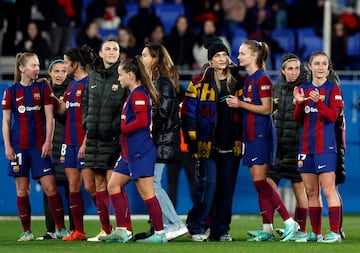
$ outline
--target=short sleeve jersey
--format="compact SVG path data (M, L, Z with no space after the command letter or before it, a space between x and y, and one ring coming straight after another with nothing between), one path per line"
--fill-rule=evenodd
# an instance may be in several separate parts
M319 114L317 104L309 99L304 101L304 113L303 128L301 133L301 137L299 145L299 153L304 154L317 154L327 152L337 152L334 123L329 121L324 117ZM324 84L319 87L314 86L311 81L300 86L304 91L305 97L308 97L310 92L317 88L320 94L320 99L327 107L332 108L336 107L343 108L343 101L341 92L339 87L337 84L327 80Z
M273 123L271 115L264 115L256 114L247 110L243 110L243 133L244 141L267 140L273 140L274 137L273 132ZM261 98L272 97L272 83L270 78L264 71L259 69L254 74L245 76L245 85L244 90L243 101L251 104L258 105L262 105Z
M52 90L49 84L45 82L35 82L29 86L25 86L18 82L6 89L3 96L2 105L2 110L11 110L13 114L13 123L11 129L10 136L12 145L21 149L33 149L31 148L41 149L41 148L45 141L46 135L46 121L44 107L46 105L54 104L55 100L53 96Z
M64 94L64 101L66 105L67 111L67 116L64 135L64 143L68 145L74 145L81 146L82 143L85 136L85 131L82 126L82 107L83 95L86 87L88 76L82 79L77 81L74 80L70 82L67 89Z

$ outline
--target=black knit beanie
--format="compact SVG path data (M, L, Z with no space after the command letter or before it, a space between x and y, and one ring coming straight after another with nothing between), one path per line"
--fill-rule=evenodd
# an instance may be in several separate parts
M208 48L208 60L211 60L214 55L219 52L224 51L229 55L228 49L224 44L221 39L217 38L211 38L207 40L206 40L204 44L204 46L207 50Z

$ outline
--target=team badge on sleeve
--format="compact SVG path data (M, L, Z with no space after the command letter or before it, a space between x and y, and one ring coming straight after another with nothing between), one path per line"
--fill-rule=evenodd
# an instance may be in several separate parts
M135 103L135 105L145 105L145 100L136 100Z

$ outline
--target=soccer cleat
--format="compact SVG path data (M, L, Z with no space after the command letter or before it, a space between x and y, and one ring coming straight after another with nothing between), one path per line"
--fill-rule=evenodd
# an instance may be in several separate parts
M17 240L18 242L23 241L30 241L34 240L34 236L32 232L29 230L26 231L20 234L20 236L18 240Z
M233 238L229 235L231 234L226 233L226 234L221 235L219 239L219 241L224 242L229 242L233 241Z
M101 236L105 236L107 235L105 231L102 229L101 230L95 237L88 238L87 241L92 242L100 242L99 237Z
M82 241L86 239L86 234L84 232L78 231L74 230L76 231L70 232L72 233L68 236L63 237L62 240L65 241Z
M153 235L149 237L142 240L138 240L137 242L148 243L167 243L168 241L166 237L165 233L157 234L159 233L154 233Z
M327 243L333 243L340 242L342 241L341 236L341 235L336 233L332 231L330 231L327 235L326 234L320 242Z
M251 237L255 237L259 235L259 233L263 230L251 230L246 232L248 233L247 234Z
M57 239L56 234L56 233L51 232L47 232L46 234L40 237L37 237L36 240L44 240Z
M285 227L284 232L282 236L280 241L283 242L285 242L291 240L296 232L298 231L299 227L298 223L295 221L294 221L289 224L285 223L284 222Z
M291 240L294 240L296 242L307 242L308 234L306 232L296 231L296 232Z
M62 238L70 235L70 233L67 229L63 228L61 230L56 232L56 238L58 239L62 239Z
M206 242L208 240L208 236L204 234L195 234L191 235L191 237L192 241L199 242Z
M180 229L172 231L169 231L165 233L166 237L168 241L175 239L184 235L188 233L188 229L183 225Z
M253 242L270 241L274 241L274 234L265 232L266 231L260 230L257 236L254 236L246 240L249 242Z
M324 239L323 238L322 234L317 234L313 232L309 233L308 232L306 240L301 240L299 241L295 240L295 242L320 242Z
M281 237L284 233L284 229L282 228L276 228L275 230Z
M130 239L130 234L132 238L132 234L131 232L126 230L127 229L120 229L118 228L111 232L111 233L104 236L99 236L99 240L102 241L110 243L115 242L123 243L127 243Z

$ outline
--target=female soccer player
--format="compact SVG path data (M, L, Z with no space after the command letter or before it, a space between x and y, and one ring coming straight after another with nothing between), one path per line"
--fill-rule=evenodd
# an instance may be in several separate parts
M139 193L144 202L154 227L154 234L141 241L152 243L163 243L167 242L162 219L162 211L155 193L154 186L154 170L156 158L156 149L151 137L150 131L151 119L151 99L159 109L160 104L159 95L152 83L146 68L140 56L126 60L119 65L118 71L119 77L118 79L124 88L128 88L130 92L122 110L121 121L121 141L122 153L112 173L108 186L108 190L111 197L116 219L116 229L110 234L99 238L100 240L108 242L128 242L130 233L127 229L127 221L130 214L130 210L128 200L120 193L131 180L134 180Z
M56 186L55 171L53 166L51 152L54 127L53 120L53 108L54 100L51 87L47 82L37 82L40 66L38 56L33 53L18 53L16 56L16 63L14 79L15 84L5 90L2 102L3 116L2 128L6 158L9 160L8 175L14 177L16 185L16 199L20 220L23 227L23 231L18 241L29 241L35 239L31 231L31 209L29 197L29 178L30 170L33 179L39 179L42 187L48 198L49 207L51 211L57 226L57 238L61 238L70 234L64 227L64 212L61 198ZM12 116L14 121L12 125Z
M85 131L82 126L82 104L84 92L88 78L88 70L95 57L92 49L85 45L80 48L72 48L67 50L64 55L64 61L66 68L68 74L73 76L74 80L70 82L68 87L64 94L63 103L59 103L59 110L63 112L67 111L66 121L63 142L60 154L60 166L64 167L69 183L69 187L70 195L69 199L70 205L70 210L74 220L75 229L70 235L61 239L65 241L84 240L86 237L83 224L84 207L81 189L81 181L84 181L85 188L94 199L96 193L93 172L88 168L84 168L84 156L86 139L85 136Z
M247 74L245 78L244 94L241 101L237 97L231 96L227 100L228 106L243 109L243 124L244 144L245 148L243 158L243 164L249 167L254 186L258 193L259 206L263 221L263 228L257 236L249 238L248 241L270 241L274 240L273 222L273 209L277 210L283 219L285 226L285 230L280 241L288 241L293 237L299 226L290 215L279 195L266 180L268 170L274 163L276 148L276 135L271 114L272 114L272 83L269 77L265 71L265 64L268 54L268 47L266 43L253 40L247 40L240 45L238 59L241 66L245 68Z
M330 60L324 52L315 52L310 55L309 66L312 76L312 80L304 84L299 87L295 87L293 94L296 101L296 105L294 115L294 119L303 123L303 127L300 138L298 161L298 169L304 182L309 202L309 212L312 231L306 241L314 241L331 243L336 242L341 242L340 230L341 208L341 203L336 188L336 177L335 173L337 165L337 147L334 124L338 117L339 113L343 108L343 102L341 92L339 86L335 83L328 80L327 77L331 68ZM330 232L322 238L322 208L320 196L320 186L328 202L328 213L330 225Z

